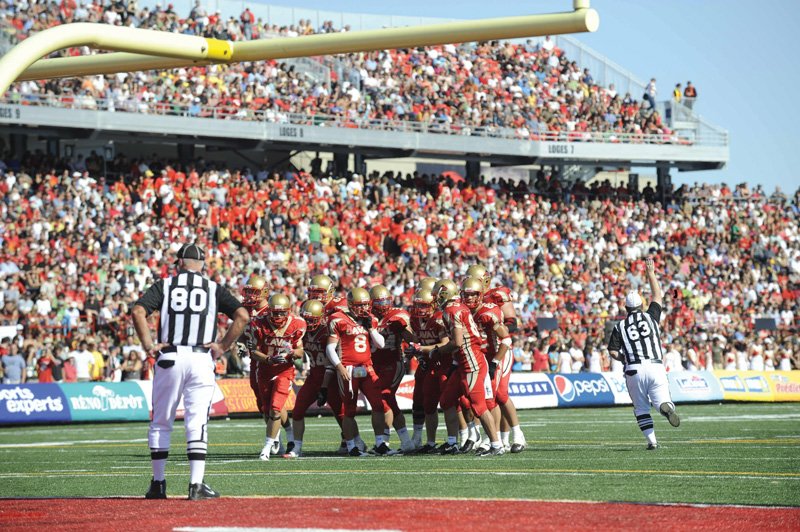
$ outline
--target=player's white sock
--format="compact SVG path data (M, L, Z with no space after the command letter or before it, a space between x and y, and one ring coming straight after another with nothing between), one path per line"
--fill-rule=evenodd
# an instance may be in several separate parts
M423 435L424 424L414 424L413 427L413 436L412 438L414 441L421 442Z
M359 434L355 436L353 441L357 444L356 445L362 446L365 447L362 440L360 436L360 434Z
M380 447L381 443L387 442L388 438L384 435L376 435L376 439L375 437L376 443L375 447Z
M466 430L460 430L459 433L460 440L462 444L463 445L469 438L469 429L464 429Z
M468 423L468 429L470 433L469 439L471 439L476 442L481 441L481 436L480 429L474 422Z
M346 440L346 444L347 446L348 452L355 448L355 441L353 440Z
M386 428L385 430L384 428L384 435L383 433L384 440L387 444L388 445L390 441L391 431L391 429L390 428Z
M513 436L513 440L515 443L522 444L526 441L523 433L519 425L515 426L511 427L511 429Z
M153 479L157 481L161 481L165 480L165 472L167 460L165 457L164 459L160 459L152 460Z
M491 442L490 444L492 448L502 448L503 445L501 441L498 440L498 441Z
M205 467L206 463L205 460L189 460L190 470L190 484L198 484L203 482L204 476Z
M448 434L446 441L448 445L451 445L456 444L456 436L449 436Z
M657 443L657 441L654 433L654 429L647 429L643 431L643 432L649 444L653 444Z
M401 445L406 445L411 443L411 439L408 432L407 427L404 427L396 431L401 443Z
M509 442L510 432L500 432L500 440L502 441L503 445L509 445Z
M427 445L431 446L435 446L437 442L428 440L427 443Z
M300 453L302 449L302 444L304 443L300 440L293 440L295 445L295 448L296 452Z
M276 439L267 437L266 439L265 437L265 445L271 451L273 445L274 445L275 440Z
M287 423L287 425L283 427L285 431L287 439L287 443L289 441L293 441L294 439L293 428L291 424L292 423Z

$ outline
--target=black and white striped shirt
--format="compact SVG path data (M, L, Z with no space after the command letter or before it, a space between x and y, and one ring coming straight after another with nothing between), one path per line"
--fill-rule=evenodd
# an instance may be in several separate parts
M617 351L624 355L626 364L636 364L644 360L663 360L663 350L660 338L660 331L659 322L662 310L659 304L652 302L646 312L634 311L616 325L611 335L608 347L609 351Z
M159 343L166 343L177 346L194 346L207 344L217 341L217 314L221 312L232 319L235 312L242 305L227 289L208 279L198 272L182 269L177 275L155 282L135 304L144 307L148 316L157 310L160 311L158 334Z

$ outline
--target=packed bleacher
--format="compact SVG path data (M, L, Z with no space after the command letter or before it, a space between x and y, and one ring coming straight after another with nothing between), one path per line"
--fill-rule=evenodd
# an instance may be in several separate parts
M306 299L306 284L313 274L325 273L335 279L340 294L351 287L383 284L392 290L397 305L408 305L419 280L427 276L461 279L470 263L485 264L494 274L494 283L510 286L524 331L515 338L516 370L564 370L563 357L570 357L572 371L606 369L611 365L603 348L607 321L623 314L624 293L637 288L647 298L643 258L654 255L666 291L664 336L670 368L800 368L797 328L798 297L800 293L800 192L765 194L760 187L686 186L665 192L666 207L657 202L658 190L614 188L609 182L565 186L542 171L534 180L513 185L502 180L472 185L433 175L369 175L254 171L199 160L187 168L163 158L133 160L120 153L104 170L100 156L59 159L31 152L19 161L8 156L0 161L0 213L2 220L0 267L1 329L7 332L0 353L21 349L32 369L46 352L65 361L79 349L89 350L106 363L96 377L106 378L137 347L127 315L133 302L151 282L172 272L175 253L183 242L194 240L208 250L207 274L236 293L252 273L266 276L273 291L285 293L295 305ZM236 373L247 367L236 361L218 366L222 373ZM548 316L558 318L558 330L547 331L537 323ZM759 330L755 318L770 319L776 330Z
M12 85L6 96L27 105L48 105L103 110L280 122L304 120L314 124L331 121L341 125L386 129L407 129L410 123L421 123L435 131L474 135L502 135L525 139L559 138L580 141L671 143L689 142L668 128L652 104L615 91L614 86L599 86L590 71L566 56L549 38L517 44L500 41L343 55L333 58L339 66L331 71L331 80L313 80L281 60L236 64L56 80L27 81ZM221 20L218 13L211 15L199 1L190 14L177 14L170 3L166 8L140 9L135 2L85 4L67 0L59 4L0 3L1 26L16 41L60 23L86 21L167 31L232 40L302 36L320 32L348 31L327 22L313 29L308 19L291 26L266 25L246 10L238 19ZM61 51L53 56L70 56L93 53L87 48Z

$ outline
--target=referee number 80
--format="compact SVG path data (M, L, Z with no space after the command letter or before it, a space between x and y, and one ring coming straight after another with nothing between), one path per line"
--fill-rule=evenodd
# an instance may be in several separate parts
M176 312L184 312L188 308L197 313L204 311L207 307L207 303L208 297L206 292L200 288L195 288L188 292L185 288L177 287L170 292L171 299L170 308Z

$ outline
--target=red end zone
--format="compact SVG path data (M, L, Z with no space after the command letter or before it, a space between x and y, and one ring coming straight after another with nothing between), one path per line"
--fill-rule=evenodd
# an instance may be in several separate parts
M204 501L175 500L155 501L124 499L25 499L0 501L0 531L31 531L35 530L89 532L115 530L171 531L182 527L265 528L426 531L457 530L461 532L483 531L491 522L510 530L637 530L647 529L664 531L689 529L713 532L724 530L800 530L800 508L777 508L722 506L657 505L620 503L565 502L511 500L397 499L376 500L352 498L226 498Z

